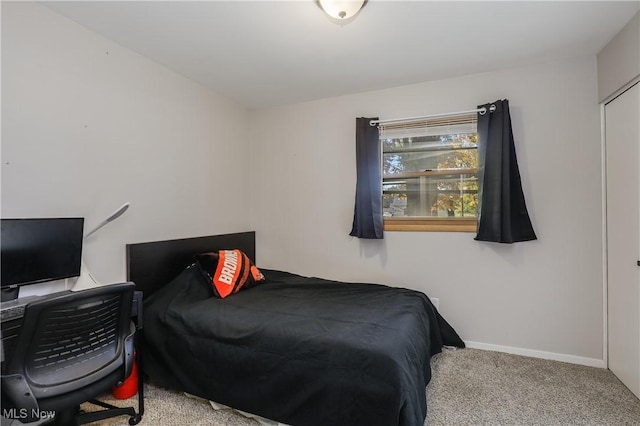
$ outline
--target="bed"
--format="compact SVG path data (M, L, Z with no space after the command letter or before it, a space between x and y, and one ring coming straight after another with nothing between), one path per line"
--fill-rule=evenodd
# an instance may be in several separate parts
M127 276L144 294L144 371L153 382L247 412L290 425L422 426L426 416L426 386L431 377L430 358L445 346L464 347L464 343L423 293L406 289L366 283L345 283L301 276L283 271L260 269L266 280L223 299L213 297L194 258L196 254L226 249L239 249L255 263L255 232L232 234L127 245Z

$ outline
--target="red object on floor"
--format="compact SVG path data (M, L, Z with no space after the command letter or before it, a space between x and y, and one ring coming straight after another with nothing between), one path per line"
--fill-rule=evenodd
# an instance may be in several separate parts
M137 393L138 389L138 380L137 363L134 358L132 370L129 376L122 385L113 387L112 392L113 396L117 399L127 399L133 396Z

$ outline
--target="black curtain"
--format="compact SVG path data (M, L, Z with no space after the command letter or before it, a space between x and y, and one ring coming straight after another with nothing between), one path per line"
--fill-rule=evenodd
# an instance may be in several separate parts
M379 131L377 126L371 126L370 121L378 118L361 118L356 118L356 159L357 177L355 203L353 224L350 235L360 238L371 239L383 239L382 189L381 160L381 149L379 139Z
M478 113L478 125L479 195L480 205L478 219L478 228L475 240L505 243L533 240L537 239L530 220L526 206L516 156L515 147L510 117L508 100L500 100L493 103L479 106L478 108L486 108L486 114ZM490 111L495 105L495 111Z

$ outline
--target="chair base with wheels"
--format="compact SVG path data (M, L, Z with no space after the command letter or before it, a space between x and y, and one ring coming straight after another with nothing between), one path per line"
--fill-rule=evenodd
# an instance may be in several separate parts
M137 425L142 419L142 414L137 412L133 407L119 407L97 400L89 400L88 403L104 408L100 410L88 412L84 412L78 407L57 412L56 416L51 424L57 426L72 426L81 425L98 421L117 416L129 416L129 425Z

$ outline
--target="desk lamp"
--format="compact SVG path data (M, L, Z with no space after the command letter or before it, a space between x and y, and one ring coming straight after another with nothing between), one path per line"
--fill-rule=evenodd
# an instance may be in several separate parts
M83 258L81 265L81 270L80 275L71 289L71 291L78 291L96 287L103 285L90 273ZM105 220L84 236L83 241L87 241L87 238L111 222L117 219L130 207L130 203L126 202Z

